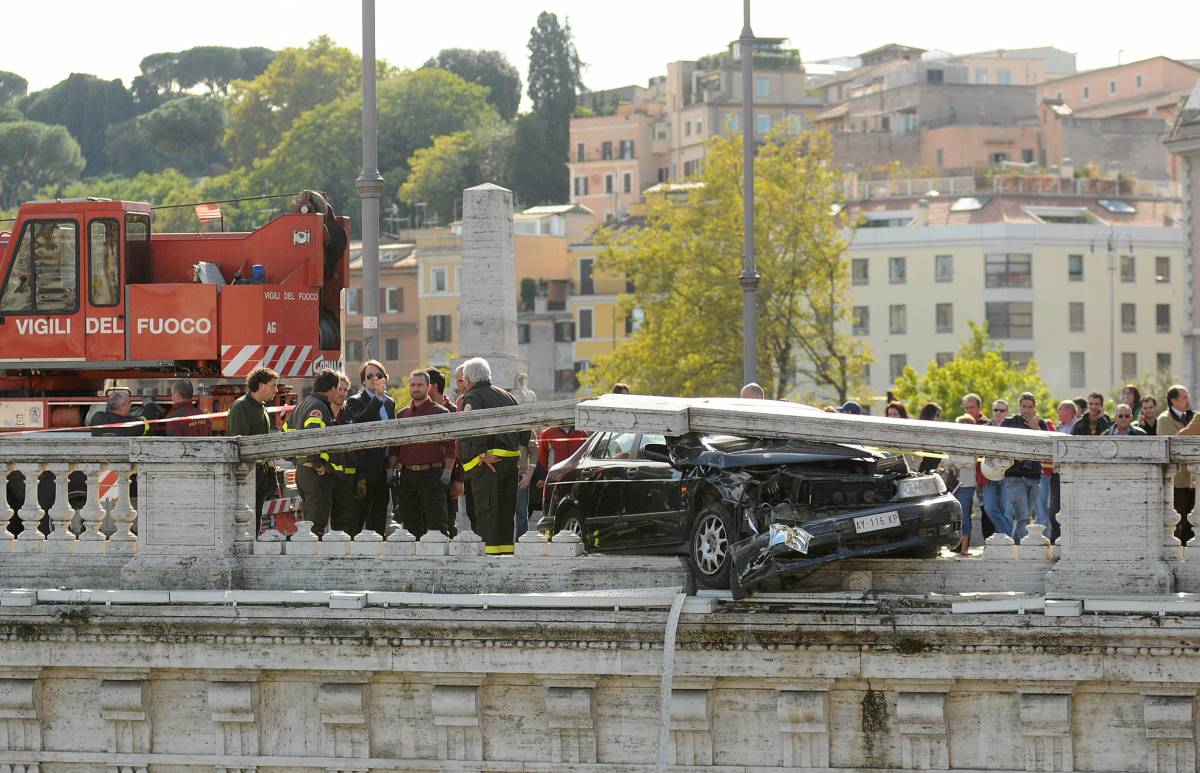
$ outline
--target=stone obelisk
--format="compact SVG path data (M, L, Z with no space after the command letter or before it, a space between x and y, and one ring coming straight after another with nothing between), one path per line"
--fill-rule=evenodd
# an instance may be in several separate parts
M518 375L527 371L527 362L517 356L517 291L514 241L512 192L497 185L487 183L464 190L463 215L463 237L459 317L460 349L456 365L468 358L478 356L486 358L491 366L494 384L510 389L514 387Z

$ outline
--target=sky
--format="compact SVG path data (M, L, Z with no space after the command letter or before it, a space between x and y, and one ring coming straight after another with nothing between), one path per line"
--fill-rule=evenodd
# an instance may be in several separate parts
M1056 2L1017 0L985 5L940 0L900 3L889 0L858 0L848 5L810 0L752 0L752 27L757 36L788 37L805 61L856 54L890 42L960 53L999 48L1054 46L1077 54L1077 65L1082 71L1160 55L1200 59L1200 37L1184 19L1189 0L1149 0L1149 6L1106 0ZM666 62L694 58L723 49L742 29L742 3L737 0L535 0L451 0L440 2L378 0L376 12L377 56L399 67L418 67L442 48L483 48L501 50L526 79L528 35L540 11L547 10L570 22L581 58L587 65L582 76L587 87L597 89L644 83L653 75L664 74ZM361 54L361 3L354 0L208 0L196 4L176 0L132 5L120 12L93 0L53 0L28 15L53 21L54 35L7 34L0 48L0 69L17 73L28 79L31 91L45 88L78 71L131 82L141 58L151 53L182 50L199 45L298 47L323 33Z

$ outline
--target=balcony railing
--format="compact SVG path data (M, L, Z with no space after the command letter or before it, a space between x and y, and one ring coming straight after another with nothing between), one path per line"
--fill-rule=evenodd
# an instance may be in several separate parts
M969 196L1001 193L1091 197L1100 196L1164 199L1179 199L1182 193L1180 183L1171 181L1061 177L1052 175L981 175L971 176L885 180L867 180L853 179L843 183L843 194L847 200L855 200L932 195L951 196Z

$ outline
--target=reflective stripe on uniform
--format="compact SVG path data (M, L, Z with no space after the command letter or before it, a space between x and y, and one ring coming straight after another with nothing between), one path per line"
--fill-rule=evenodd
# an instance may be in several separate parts
M307 428L311 426L317 426L323 428L327 426L322 417L310 417L306 418L303 424L303 428Z
M518 458L521 452L517 451L504 449L489 449L489 450L464 463L463 464L463 470L468 471L479 465L482 461L483 456L489 454L503 458Z

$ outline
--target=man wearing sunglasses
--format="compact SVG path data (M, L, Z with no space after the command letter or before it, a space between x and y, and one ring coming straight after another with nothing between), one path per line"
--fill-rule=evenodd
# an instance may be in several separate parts
M387 448L371 448L359 452L356 492L357 516L362 528L367 528L385 536L389 500ZM394 419L396 415L395 401L387 394L388 374L382 363L371 358L360 367L360 381L362 388L359 392L347 399L346 406L355 424Z

